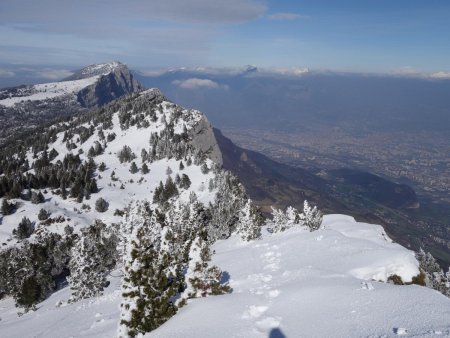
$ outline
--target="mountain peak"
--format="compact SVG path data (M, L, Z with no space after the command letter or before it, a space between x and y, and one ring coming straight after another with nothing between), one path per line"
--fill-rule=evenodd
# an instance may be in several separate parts
M107 63L95 64L89 65L77 71L69 77L64 79L63 81L76 80L88 78L101 75L106 75L117 70L124 70L128 71L128 67L125 64L118 61L114 61Z

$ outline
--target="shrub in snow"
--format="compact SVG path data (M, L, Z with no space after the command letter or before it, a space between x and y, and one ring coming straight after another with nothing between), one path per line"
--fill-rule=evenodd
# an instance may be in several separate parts
M101 294L106 284L106 274L114 267L117 257L117 252L118 238L112 229L100 221L96 221L96 223L86 228L82 229L80 237L75 243L71 251L71 256L69 264L70 275L67 279L72 290L71 303L80 299L93 297Z
M422 247L416 255L419 262L419 266L421 271L425 276L425 282L426 286L436 290L448 297L450 297L450 270L445 274L433 256L429 252L425 253Z
M34 226L30 220L26 217L23 217L17 228L13 230L13 234L16 238L20 240L22 239L29 238L32 234L34 231Z
M134 158L135 160L136 156L132 151L130 147L126 145L124 145L122 149L119 151L117 155L119 159L120 163L127 162L131 162Z
M37 236L34 242L25 241L20 247L13 247L0 252L0 292L4 293L13 297L17 306L27 310L34 307L38 303L45 299L56 287L55 281L64 277L69 257L70 241L58 234L52 233L44 233L40 236Z
M300 216L300 220L302 221L304 225L308 227L310 231L314 231L320 229L322 223L323 215L321 211L316 208L318 207L315 206L311 208L308 202L305 199L304 203L304 207L303 212Z
M39 213L38 214L38 218L40 221L44 221L44 220L48 219L48 218L50 214L44 209L40 209Z
M253 203L249 198L248 201L240 212L239 216L239 220L237 224L236 231L241 237L244 241L248 241L260 238L261 236L261 227L264 222L264 219L259 208L253 204Z
M273 232L281 232L286 230L287 229L288 219L285 213L283 210L272 207L272 226L271 228Z
M107 201L100 197L100 198L97 199L95 203L95 207L96 211L101 212L105 212L109 209L108 208L109 205Z
M10 215L14 210L14 205L8 202L6 198L3 198L1 209L3 216Z
M323 216L320 210L319 211L315 205L312 209L308 203L305 199L303 213L299 213L298 210L290 206L286 209L286 213L282 210L278 209L272 207L272 232L278 232L285 231L285 230L294 226L306 226L310 231L314 231L319 229L322 223Z
M42 203L45 202L45 199L42 193L39 191L38 193L34 192L32 192L31 197L31 203L36 204Z
M141 173L145 175L146 174L148 174L150 170L149 169L146 163L143 163L142 167L141 168Z
M198 237L191 246L191 250L190 257L195 259L195 255L198 257L192 274L189 279L192 289L192 290L188 297L205 297L211 295L219 295L229 293L231 289L228 284L221 284L223 273L219 267L215 266L210 266L211 256L209 245L207 242L200 237Z

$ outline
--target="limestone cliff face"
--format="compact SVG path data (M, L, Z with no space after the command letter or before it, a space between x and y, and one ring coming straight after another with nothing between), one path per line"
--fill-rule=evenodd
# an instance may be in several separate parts
M196 148L201 150L206 153L209 158L217 164L222 165L223 163L222 154L219 147L218 143L214 134L213 127L204 114L202 118L189 132L192 139L192 145Z
M97 82L79 91L77 95L77 99L81 106L88 108L95 107L99 107L107 103L124 95L139 91L143 89L142 85L135 79L133 75L124 64L119 64L107 74L101 76Z

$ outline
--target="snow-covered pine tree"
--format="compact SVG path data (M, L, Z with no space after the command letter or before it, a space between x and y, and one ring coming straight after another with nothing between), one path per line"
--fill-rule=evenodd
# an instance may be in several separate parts
M261 227L264 222L264 219L259 208L249 199L240 212L238 221L236 231L241 237L245 241L249 241L261 238Z
M302 219L301 219L299 211L295 208L291 206L290 206L286 209L286 213L285 213L287 220L287 228L289 228L300 225L304 225Z
M210 208L212 215L212 221L207 228L209 241L213 242L218 239L228 238L235 229L238 219L239 213L247 201L247 197L244 188L236 177L227 171L220 171L215 176L215 184L217 191L214 203Z
M111 227L108 227L103 223L97 220L94 224L81 230L81 234L79 238L75 243L71 251L71 258L69 264L70 275L67 279L72 291L70 302L74 302L80 299L93 297L101 294L106 284L106 275L115 264L117 259L117 253L118 237Z
M120 321L118 332L119 337L131 337L151 331L158 327L176 313L176 308L171 299L176 295L177 284L174 280L171 268L173 264L172 257L165 249L161 250L161 239L162 225L158 222L155 212L150 212L150 218L143 217L142 213L149 215L149 210L142 209L142 203L137 203L130 211L138 214L126 216L130 224L126 227L127 231L131 230L131 239L127 241L123 267L124 275L122 286L122 299Z
M285 231L287 229L288 219L285 213L283 210L272 207L272 224L271 229L274 233L279 232Z
M425 282L426 286L436 290L448 297L450 297L450 270L445 274L438 263L431 253L427 252L427 253L421 248L419 252L416 255L419 262L419 266L421 271L425 274Z
M209 243L200 236L198 236L194 241L191 246L189 254L190 263L187 275L189 283L188 290L188 297L191 298L206 297L210 295L218 295L228 293L231 291L230 286L226 283L222 283L223 273L219 267L215 266L210 266L211 256Z
M321 211L317 209L315 205L312 209L307 200L304 201L304 207L303 212L304 213L300 214L300 218L303 223L306 227L308 227L311 232L320 229L322 222L323 215Z
M13 235L19 240L27 238L31 236L35 229L33 224L27 217L23 217L17 228L12 231Z

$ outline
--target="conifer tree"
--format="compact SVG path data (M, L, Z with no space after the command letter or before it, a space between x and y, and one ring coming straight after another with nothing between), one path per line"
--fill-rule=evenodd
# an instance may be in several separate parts
M1 211L3 215L3 216L10 215L12 211L12 207L10 203L8 202L6 198L3 198L2 203Z
M49 214L46 210L42 208L42 210L41 208L38 215L38 219L41 221L45 221L44 220L48 219L49 215Z
M191 298L204 297L211 295L219 295L227 293L231 290L228 284L221 284L223 273L217 266L210 266L211 256L209 245L207 241L201 238L203 236L198 236L193 243L191 247L190 256L193 266L193 271L187 275L189 275L190 291L188 296ZM198 256L197 260L194 259Z
M161 235L162 229L157 213L151 211L141 203L137 203L131 210L126 220L127 224L123 233L128 234L125 244L124 267L124 276L122 290L121 318L119 328L119 337L132 337L152 331L161 325L176 313L176 306L171 302L176 293L178 288L173 272L174 257L166 247L163 236ZM170 230L166 228L166 238Z
M71 251L71 258L69 264L70 276L67 278L72 291L72 295L69 301L74 302L80 299L93 297L101 294L106 284L106 274L114 265L117 258L117 253L118 237L111 229L107 229L104 223L96 221L96 223L86 228L82 229L80 238L75 243Z
M20 240L22 239L29 238L32 234L34 231L34 226L30 220L27 217L23 217L17 228L13 230L13 235Z
M148 174L150 170L149 169L146 163L143 163L142 167L141 168L141 173L145 175L146 174Z
M245 241L249 241L261 238L261 227L264 222L264 219L259 208L254 205L252 201L249 198L248 201L240 212L239 219L237 226L236 232L241 235L241 238Z
M304 201L304 207L303 212L304 213L300 214L300 218L304 225L308 227L310 231L315 231L321 228L322 220L323 216L321 211L317 209L315 205L312 209L307 200Z
M134 174L138 172L139 171L137 166L135 162L133 161L130 166L130 173Z
M102 198L101 197L97 199L95 203L95 207L96 211L101 212L106 212L108 209L108 202Z
M288 219L285 213L280 209L279 209L272 207L272 223L273 223L271 228L273 232L281 232L286 230L287 229Z

